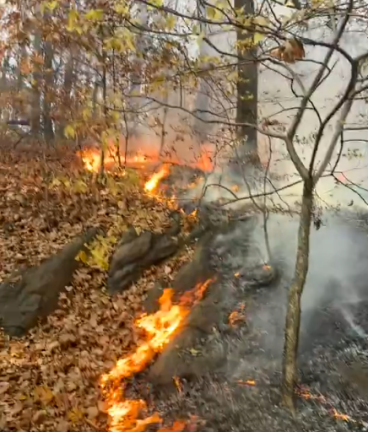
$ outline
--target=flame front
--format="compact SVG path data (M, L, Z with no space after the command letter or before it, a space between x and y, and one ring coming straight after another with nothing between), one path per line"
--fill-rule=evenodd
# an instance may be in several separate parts
M146 182L145 186L145 190L149 192L151 192L155 190L161 180L169 175L170 169L168 164L164 164L160 169L159 171L153 174L149 181Z
M119 360L114 368L109 373L102 376L101 381L101 386L106 398L107 412L110 418L109 432L143 432L147 425L161 422L159 415L155 414L144 419L139 419L140 414L148 408L143 400L130 400L124 398L123 386L122 381L131 377L145 369L153 359L156 354L162 351L176 333L189 313L190 307L202 298L206 289L214 279L210 279L203 284L199 284L192 290L186 293L180 300L178 306L172 303L174 291L166 288L159 300L160 308L156 313L149 315L145 314L135 321L138 328L145 330L146 334L146 341L135 350L131 355ZM175 422L171 431L181 432L184 428L185 422Z

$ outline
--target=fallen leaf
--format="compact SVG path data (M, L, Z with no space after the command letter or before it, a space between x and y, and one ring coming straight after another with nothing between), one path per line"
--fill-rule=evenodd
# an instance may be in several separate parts
M65 420L61 420L57 425L56 428L56 432L68 432L69 430L69 422Z
M91 419L95 419L99 414L99 410L96 406L92 406L92 407L87 408L86 413L87 411L87 416Z
M8 382L2 381L4 382L0 382L0 394L3 394L7 392L10 387L10 383Z
M39 386L38 388L37 386L34 392L35 398L36 400L40 400L43 404L47 405L48 404L54 399L54 395L53 393L48 387L44 386Z
M47 412L44 410L39 410L33 415L32 420L34 423L39 424L43 423L47 416Z

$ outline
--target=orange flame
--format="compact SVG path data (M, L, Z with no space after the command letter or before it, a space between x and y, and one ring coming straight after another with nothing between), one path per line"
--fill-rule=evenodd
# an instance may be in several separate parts
M242 302L238 307L238 308L233 311L229 314L228 320L229 324L233 327L235 327L239 324L246 321L246 316L244 312L245 306L244 302L243 304Z
M337 412L336 409L333 409L333 416L337 419L338 419L349 422L354 422L354 420L348 415Z
M250 386L254 386L256 385L256 381L254 380L248 380L244 381L242 380L238 380L238 384L243 385Z
M153 174L149 181L146 182L145 186L145 190L149 192L151 192L155 190L161 180L169 175L170 169L168 164L164 164L160 169L159 171Z
M126 155L121 154L120 158L122 164L132 167L142 168L150 162L156 162L161 161L159 155L156 153L139 151L135 153ZM82 160L85 169L91 172L98 173L101 167L101 149L94 147L90 147L77 152L77 156ZM199 169L206 172L213 170L214 164L210 155L211 154L204 146L200 155L193 161L187 163L190 167ZM104 167L106 171L114 170L118 165L117 145L109 144L104 154ZM172 155L165 158L165 163L178 164L182 163L178 155Z
M101 167L101 163L102 159L100 150L96 148L87 148L77 152L77 156L81 159L86 170L94 173L98 173ZM121 156L121 163L128 166L141 167L145 166L150 159L147 155L142 154L138 154L132 155L127 155L126 159L125 161L125 157ZM118 166L118 158L116 154L116 147L112 146L105 152L104 159L104 168L108 171L113 169Z
M124 399L121 381L131 377L144 370L158 353L167 345L183 323L190 311L190 307L202 298L207 288L214 279L210 279L203 284L199 284L192 290L188 292L180 299L179 304L175 305L172 302L174 291L166 288L159 300L160 308L156 313L150 315L144 314L136 321L137 327L146 331L146 342L136 348L135 352L119 360L111 371L101 377L101 386L106 396L107 412L110 418L109 432L142 432L150 424L162 422L157 413L142 420L138 417L147 407L143 400L132 400ZM180 432L185 426L185 422L175 422L173 428L166 431Z

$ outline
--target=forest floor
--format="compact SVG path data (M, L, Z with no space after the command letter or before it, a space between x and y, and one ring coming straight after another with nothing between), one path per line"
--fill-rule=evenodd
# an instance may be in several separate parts
M105 404L99 388L99 378L114 366L117 360L130 351L138 342L133 326L147 292L157 279L164 280L168 287L177 270L191 258L192 250L186 249L161 267L152 267L130 290L111 298L105 288L107 272L97 266L82 266L76 273L72 284L61 296L58 309L25 337L11 340L0 332L0 431L47 431L63 432L106 430L107 417ZM96 186L92 175L73 167L72 160L65 157L63 161L55 157L33 156L20 152L1 152L0 161L0 283L20 267L35 265L59 250L73 238L89 227L98 226L115 233L132 223L136 228L159 231L169 223L169 205L143 192L143 179L133 173L121 178L112 178L103 186Z

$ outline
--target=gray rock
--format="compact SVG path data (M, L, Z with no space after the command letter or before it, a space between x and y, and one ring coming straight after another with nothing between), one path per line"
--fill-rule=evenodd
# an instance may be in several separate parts
M60 294L71 282L73 274L79 264L76 258L83 249L87 254L88 251L85 245L93 239L97 233L97 229L91 229L87 233L66 246L59 253L48 259L36 267L30 268L20 273L16 280L8 280L0 285L0 323L6 333L11 336L15 336L19 337L27 333L28 330L35 326L40 318L44 318L54 311L57 307Z
M178 239L169 233L157 234L150 232L145 232L138 236L130 236L121 241L113 256L111 261L107 286L110 294L121 292L129 288L141 275L143 271L153 265L157 264L176 253L179 248L179 244Z

